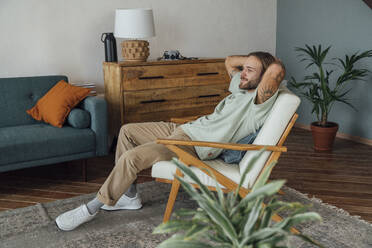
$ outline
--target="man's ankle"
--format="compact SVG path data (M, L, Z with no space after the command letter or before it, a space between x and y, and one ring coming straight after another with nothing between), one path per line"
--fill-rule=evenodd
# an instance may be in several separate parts
M128 190L127 191L126 193L125 191L125 195L130 198L135 198L137 194L136 184L131 184Z
M87 206L88 212L92 215L98 212L100 208L105 204L101 202L96 198L94 198L94 199L86 204Z

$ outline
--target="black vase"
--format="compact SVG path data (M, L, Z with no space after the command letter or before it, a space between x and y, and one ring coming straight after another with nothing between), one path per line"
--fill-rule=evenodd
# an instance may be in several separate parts
M117 56L117 52L116 41L114 36L113 33L103 33L101 36L101 40L104 44L105 48L105 61L108 62L116 62L118 61Z

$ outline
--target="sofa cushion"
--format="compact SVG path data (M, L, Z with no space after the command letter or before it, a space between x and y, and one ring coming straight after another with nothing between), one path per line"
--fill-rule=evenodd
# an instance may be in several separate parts
M55 85L58 81L63 80L67 81L67 76L40 76L38 77L29 77L7 78L0 78L0 111L1 115L0 120L0 127L21 125L34 124L39 123L26 113L26 110L34 106L39 99Z
M90 89L85 88L71 85L66 82L61 80L40 99L35 106L27 111L34 119L45 122L57 127L61 128L65 121L72 108L73 108L90 93Z
M76 108L72 109L67 118L67 124L75 128L79 128L81 129L90 127L91 119L90 113L87 111L79 108Z
M219 159L212 160L207 160L203 162L209 165L213 168L222 173L227 177L234 181L234 182L239 183L240 177L239 167L238 164L226 164L223 160ZM175 164L171 161L162 161L155 163L152 167L152 177L164 179L173 180L177 168ZM215 182L212 178L196 167L190 166L191 170L196 174L204 185L216 187ZM188 176L185 176L186 181L194 183ZM223 186L219 184L223 189Z
M0 128L0 166L7 164L55 157L92 151L95 151L95 137L94 132L90 129L77 129L70 127L57 128L46 124L35 124L33 125L25 125L10 127L6 127Z

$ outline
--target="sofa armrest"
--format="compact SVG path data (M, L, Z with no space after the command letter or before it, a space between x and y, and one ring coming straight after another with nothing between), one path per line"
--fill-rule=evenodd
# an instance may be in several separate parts
M89 96L84 99L80 105L81 108L89 112L91 116L91 124L90 128L95 132L96 138L96 156L103 156L108 154L108 126L107 107L107 103L103 97L95 96Z

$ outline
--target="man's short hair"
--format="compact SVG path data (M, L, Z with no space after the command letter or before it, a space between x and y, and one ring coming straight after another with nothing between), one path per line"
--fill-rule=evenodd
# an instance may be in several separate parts
M262 65L262 70L260 76L260 81L262 77L266 70L269 66L271 64L275 62L276 60L274 56L267 52L257 51L258 52L253 52L248 54L247 57L252 56L254 56L259 59Z

